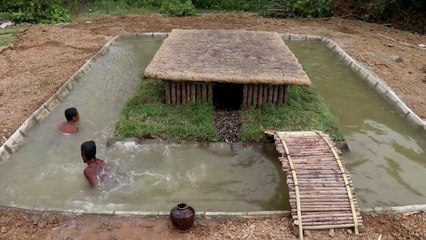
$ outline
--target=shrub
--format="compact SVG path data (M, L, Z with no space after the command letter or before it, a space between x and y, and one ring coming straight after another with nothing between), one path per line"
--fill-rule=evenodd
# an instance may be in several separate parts
M312 18L323 17L327 17L331 15L331 8L332 0L270 0L265 7L261 12L264 16L279 17L283 18L292 17L307 17Z
M419 13L424 13L426 10L426 1L422 0L375 0L371 1L363 0L356 0L355 2L356 8L360 9L363 13L362 18L377 21L385 21L390 19L398 13L402 12Z
M163 1L160 11L165 14L172 16L180 17L181 16L191 16L195 15L196 11L195 7L194 6L191 1L192 0L171 0L167 1Z
M0 6L0 17L13 20L14 21L21 22L25 21L39 23L39 22L43 23L64 22L69 20L69 11L65 8L63 0L9 0L7 1L1 1Z
M198 8L205 9L211 9L232 10L255 11L256 11L262 8L267 2L267 0L192 0L193 4Z

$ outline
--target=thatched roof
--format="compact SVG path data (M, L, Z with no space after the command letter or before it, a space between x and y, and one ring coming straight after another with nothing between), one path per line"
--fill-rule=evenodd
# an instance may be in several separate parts
M179 81L223 82L242 83L285 84L310 85L311 81L302 69L297 59L277 33L269 32L237 31L213 30L173 30L169 36L164 42L145 71L144 76L148 78Z

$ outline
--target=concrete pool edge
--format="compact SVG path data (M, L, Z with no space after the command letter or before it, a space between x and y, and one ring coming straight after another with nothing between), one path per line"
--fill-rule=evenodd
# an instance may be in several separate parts
M161 218L168 217L170 213L169 211L91 211L89 212L81 210L60 210L37 208L32 208L8 206L0 206L0 210L6 211L14 210L35 213L54 213L66 216L75 216L92 215L103 216L126 217L155 218ZM249 219L254 218L258 219L267 218L278 218L291 216L291 212L288 210L275 210L271 211L259 211L237 212L212 212L206 211L196 212L196 217L202 219ZM363 215L398 215L405 214L426 213L426 204L417 204L413 205L409 205L386 207L360 208L360 210Z
M320 41L326 44L327 47L336 53L342 58L343 62L359 75L361 79L362 79L389 103L397 110L404 115L408 122L419 128L426 133L426 120L422 119L407 106L389 86L372 71L369 70L343 50L335 41L329 38L323 36L313 35L309 35L286 33L282 33L284 34L280 34L283 40L292 41Z

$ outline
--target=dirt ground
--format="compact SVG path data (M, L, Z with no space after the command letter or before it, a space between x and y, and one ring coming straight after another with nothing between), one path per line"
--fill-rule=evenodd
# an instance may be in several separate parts
M168 218L150 218L106 216L93 215L73 216L56 213L19 211L14 209L1 209L0 214L0 240L18 240L36 239L57 240L123 240L156 239L280 239L298 239L292 233L292 226L289 218L234 220L215 220L197 219L194 227L190 232L182 233L174 231ZM351 230L347 229L312 231L305 232L305 239L334 239L341 240L366 239L377 240L381 236L383 240L398 239L426 239L426 214L417 213L409 216L363 216L365 226L359 236L355 236Z
M218 29L238 29L286 32L323 35L334 39L352 56L366 65L391 86L398 95L421 117L426 119L426 51L389 40L385 36L409 44L426 44L426 36L418 35L364 22L334 18L319 20L283 20L262 18L253 14L239 13L217 13L185 18L170 18L153 15L111 17L95 21L76 23L68 25L37 25L21 31L17 34L17 41L11 48L0 53L0 145L81 66L113 36L125 32L169 31L175 28ZM286 218L262 220L234 221L201 221L191 232L184 234L174 232L170 229L168 221L164 219L115 218L95 216L72 217L47 213L31 213L13 210L0 210L0 239L167 239L171 238L184 239L295 239L291 233L290 219ZM407 217L369 216L364 217L365 232L357 238L343 230L337 230L333 233L326 231L308 232L306 239L329 239L334 234L334 239L379 239L381 233L382 239L426 239L426 214L416 214Z

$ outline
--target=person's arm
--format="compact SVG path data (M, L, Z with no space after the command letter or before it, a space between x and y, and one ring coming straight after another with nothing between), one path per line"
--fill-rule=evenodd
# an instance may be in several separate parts
M86 178L89 182L92 187L97 187L98 180L96 174L90 173L86 168L84 171L84 174Z

